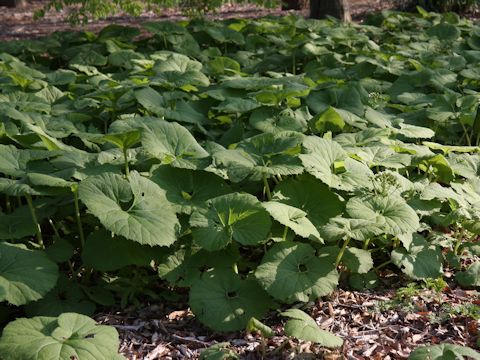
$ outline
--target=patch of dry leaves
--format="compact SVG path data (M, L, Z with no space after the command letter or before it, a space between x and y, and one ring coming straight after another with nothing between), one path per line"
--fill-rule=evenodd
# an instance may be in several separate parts
M250 360L259 359L325 359L329 360L346 359L358 360L407 359L410 352L415 348L421 345L446 342L478 348L477 344L480 322L458 311L450 311L469 304L474 307L476 314L480 317L480 295L478 291L446 288L443 292L437 293L430 290L422 290L417 294L399 302L394 290L379 292L352 292L339 289L323 301L307 305L305 309L317 322L322 329L331 331L345 340L344 345L341 349L329 350L314 344L289 338L283 333L282 320L275 312L264 321L275 330L276 337L264 340L258 335L243 332L227 335L214 333L200 326L186 306L175 310L165 305L151 305L136 311L132 310L121 313L100 315L96 318L99 322L115 326L121 335L121 352L129 359L166 359L197 359L203 349L220 342L228 342L235 353L242 359Z

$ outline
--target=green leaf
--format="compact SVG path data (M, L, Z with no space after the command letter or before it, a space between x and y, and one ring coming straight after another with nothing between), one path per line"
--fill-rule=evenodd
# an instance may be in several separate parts
M339 217L335 217L330 219L328 223L321 228L321 233L327 241L332 242L348 238L357 240L364 241L382 233L382 228L377 226L377 225L374 221L362 219L354 219Z
M66 240L62 238L55 238L55 242L49 246L45 250L46 254L54 261L57 263L67 262L73 255L75 250L73 246Z
M101 229L90 234L86 240L82 253L82 259L85 265L100 271L113 271L129 265L148 266L155 257L159 257L161 253L161 249L156 247L152 249L150 246L143 245L121 237L114 236L109 232L103 229Z
M249 122L252 127L262 132L277 133L284 131L294 131L304 133L307 129L307 121L312 117L308 111L308 108L304 107L294 110L288 108L284 109L280 109L268 107L263 107L253 111L249 118Z
M95 304L89 300L78 283L67 279L66 276L60 276L58 281L56 287L40 300L27 304L25 309L28 316L57 316L67 312L73 312L89 316L93 314L95 310Z
M282 316L290 318L285 325L285 333L289 336L291 336L301 340L314 342L329 348L334 348L342 346L343 341L340 337L336 336L330 332L320 329L314 319L304 312L298 309L290 309L281 313Z
M278 202L271 201L262 203L265 208L275 220L291 229L298 235L311 240L323 243L323 239L321 239L319 232L307 217L307 213L306 212L292 206Z
M81 182L79 188L79 198L95 216L97 216L105 228L112 232L139 243L152 246L168 246L174 243L179 225L173 208L166 198L164 191L151 181L141 176L136 172L132 172L127 180L118 174L108 173L89 177Z
M226 169L230 180L234 182L239 182L247 178L251 180L261 180L264 176L268 178L274 175L291 175L303 173L303 167L298 157L299 148L303 135L295 132L282 132L277 134L269 133L261 134L247 139L240 142L236 148L232 150L221 150L213 153L213 157L217 165L220 165Z
M57 318L51 317L35 317L30 319L20 318L8 324L3 331L0 341L0 352L4 360L39 360L43 359L66 360L76 359L87 360L117 360L121 358L118 354L119 341L117 332L112 326L96 325L95 321L86 316L73 313L64 313Z
M38 300L44 296L55 286L58 276L58 267L44 252L40 251L29 250L22 244L15 245L3 242L0 245L0 301L6 301L14 305L23 305L29 302Z
M476 287L480 286L480 261L477 261L468 266L467 271L457 272L455 276L456 281L463 287Z
M443 274L443 259L441 251L437 246L429 244L424 238L417 234L414 234L412 242L409 249L397 248L392 251L391 256L392 262L398 267L407 275L414 279L418 279L437 278Z
M203 273L210 270L229 271L233 268L239 259L239 255L235 252L228 248L220 251L212 252L201 249L196 251L190 248L183 248L183 247L169 253L160 260L158 266L158 273L160 277L166 279L172 284L183 287L190 286L194 283L199 280Z
M259 320L254 317L252 317L248 322L246 328L247 332L252 332L256 331L260 333L263 337L267 338L271 337L275 335L274 331L268 326L264 324Z
M212 271L204 274L201 279L194 283L190 291L190 305L193 312L202 323L211 328L218 331L234 331L244 329L251 317L262 318L270 306L270 300L268 296L254 280L242 280L239 275L232 272L222 271Z
M367 166L357 161L350 158L339 144L334 141L316 137L310 136L305 138L303 143L304 153L300 155L301 159L306 171L329 186L339 190L352 191L356 188L361 187L371 187L370 177L374 175Z
M222 57L218 56L220 57L216 57L208 62L208 66L211 72L215 75L231 75L240 73L240 64L236 61L230 58L222 56Z
M238 360L239 358L235 353L235 352L229 349L230 343L226 342L222 343L218 343L211 346L206 349L201 351L199 360Z
M470 358L476 360L480 359L480 353L468 347L451 344L446 343L446 344L423 346L416 349L409 355L408 360L454 360Z
M222 112L227 113L246 113L250 111L254 110L258 108L262 105L256 101L251 99L231 98L229 97L216 106L215 105L212 109Z
M323 112L319 114L310 120L310 125L315 133L322 134L328 131L340 131L345 127L345 123L341 116L336 112L334 108L330 106Z
M140 141L140 131L136 130L126 132L122 133L114 133L103 135L103 139L115 145L122 150L128 149Z
M169 166L160 166L153 171L150 179L161 187L166 193L167 199L174 205L178 212L190 214L195 208L202 207L206 201L218 196L227 194L231 192L230 188L224 180L215 174L204 171L196 170L174 168Z
M445 23L441 23L433 26L426 31L428 35L437 37L440 40L449 41L453 41L457 39L460 35L461 34L459 29L455 26L451 24Z
M315 249L308 244L288 242L274 244L268 251L255 271L255 276L266 291L275 298L287 303L292 303L296 301L313 301L332 292L338 283L338 275L333 262L323 261L315 254Z
M370 221L375 223L377 227L385 231L386 234L396 235L416 232L419 227L419 219L415 212L401 197L394 195L389 196L373 195L355 196L349 200L346 205L346 211L352 218Z
M372 256L370 251L356 248L352 247L347 247L342 258L342 263L351 271L357 273L364 274L369 272L373 267L373 261Z
M349 285L354 289L360 291L368 290L376 288L378 286L379 282L377 274L373 270L364 274L352 273L349 277Z
M310 175L306 174L294 178L290 178L283 181L275 187L273 195L273 200L279 202L298 208L306 213L307 217L322 235L321 228L331 218L341 213L343 209L343 205L339 197L320 181Z
M170 164L175 167L195 169L198 167L198 161L210 156L197 142L190 132L184 127L176 123L170 123L164 120L152 118L143 118L142 143L146 151L154 157L160 160L165 164Z
M189 222L192 227L192 234L195 242L203 248L210 251L218 250L227 246L233 239L243 245L251 246L256 245L267 239L271 226L271 221L267 212L253 195L236 193L232 193L217 197L208 201L206 209L199 209L193 212Z

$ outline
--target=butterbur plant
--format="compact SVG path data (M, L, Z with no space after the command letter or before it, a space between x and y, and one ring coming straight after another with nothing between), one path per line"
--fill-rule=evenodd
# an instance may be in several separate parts
M315 320L296 308L333 293L340 284L363 292L380 285L385 268L415 281L442 278L446 261L457 273L450 279L466 289L479 286L478 215L480 211L480 148L476 146L479 73L477 67L480 36L474 23L453 16L422 12L415 14L383 13L381 24L344 26L331 21L312 21L290 16L277 19L145 23L148 34L137 38L140 29L111 25L98 32L56 33L43 40L3 43L0 63L0 299L14 309L0 339L1 355L8 359L32 358L37 351L45 351L45 358L116 359L117 333L84 316L131 305L139 307L146 297L152 302L175 298L187 301L197 320L214 331L258 331L265 337L271 333L262 321L270 311L286 308L285 334L328 347L342 346L341 338L318 328ZM236 358L232 350L220 345L203 353L203 358Z

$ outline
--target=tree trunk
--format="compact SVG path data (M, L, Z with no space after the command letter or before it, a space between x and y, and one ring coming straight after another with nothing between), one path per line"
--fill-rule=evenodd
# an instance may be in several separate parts
M337 18L345 22L351 21L348 0L310 0L310 18L323 18L327 16L332 16Z
M11 8L15 7L19 7L24 6L24 1L22 0L0 0L0 7L4 6L7 7L11 7Z

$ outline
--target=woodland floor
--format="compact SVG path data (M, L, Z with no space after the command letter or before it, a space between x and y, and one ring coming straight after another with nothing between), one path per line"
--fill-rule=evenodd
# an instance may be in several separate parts
M136 309L127 309L123 312L96 315L97 321L115 326L121 335L121 352L130 359L173 359L197 359L202 350L217 343L228 342L228 347L242 359L250 360L263 359L323 359L332 360L347 359L358 360L407 359L410 352L418 346L448 342L478 349L479 322L480 312L480 292L447 287L441 291L430 290L416 286L405 286L406 282L394 274L383 279L398 289L380 290L369 292L351 292L340 289L320 301L306 305L304 309L315 319L322 329L331 331L344 339L344 346L340 349L330 351L308 342L299 342L284 335L280 317L273 312L265 321L275 332L275 336L263 342L260 336L243 332L226 335L214 333L198 324L186 304L177 303L175 308L170 305L157 303Z
M425 288L408 286L408 281L387 272L383 278L383 287L371 292L351 292L340 289L317 303L308 304L305 308L317 321L322 328L331 331L345 340L344 346L339 350L329 351L310 343L293 340L284 335L280 317L273 311L265 323L275 330L276 336L264 341L257 335L243 332L226 335L216 334L201 326L194 319L185 302L169 303L142 301L142 305L108 313L97 314L96 321L115 326L121 335L121 352L129 359L196 359L203 349L220 342L228 342L231 349L243 359L375 359L406 359L411 350L421 345L447 342L479 348L480 314L480 293L474 290L468 291L457 288L452 284L441 291L429 290ZM183 18L179 11L169 10L158 16L152 13L146 13L137 18L120 15L74 27L64 20L65 13L49 14L40 21L33 21L33 13L42 6L43 1L34 1L22 9L0 8L0 41L41 37L60 30L98 30L111 23L133 25L152 20L178 20ZM238 17L255 17L269 15L285 15L289 13L278 9L265 10L250 6L224 6L212 18L219 19ZM389 1L370 0L351 1L351 10L354 20L361 22L366 13L390 7Z
M65 20L68 10L63 10L58 13L48 13L43 19L37 20L33 20L33 16L36 11L42 8L46 1L44 0L27 0L27 5L21 8L13 8L0 7L0 41L4 41L20 39L27 39L45 36L56 31L69 30L84 30L97 31L106 26L113 23L124 25L137 25L147 21L162 20L180 20L185 18L179 10L172 9L163 11L159 16L153 12L146 12L138 17L134 17L123 14L119 14L102 20L92 21L85 25L79 26L73 26ZM239 18L247 18L260 17L269 15L280 16L286 15L293 12L299 14L303 13L307 16L307 11L283 11L279 8L268 9L260 8L250 5L223 5L216 13L208 16L214 19ZM374 0L351 0L351 12L354 20L360 21L364 18L365 14L374 11L378 11L392 6L390 1Z

